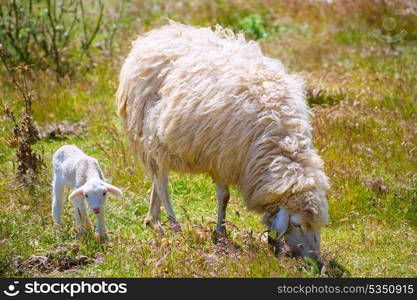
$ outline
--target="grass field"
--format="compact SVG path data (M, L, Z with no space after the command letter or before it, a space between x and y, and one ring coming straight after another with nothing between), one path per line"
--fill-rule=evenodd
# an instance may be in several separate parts
M54 139L43 139L34 146L42 154L45 164L38 181L30 190L16 183L16 151L4 143L14 127L6 117L0 119L0 179L0 276L99 277L339 277L417 277L417 9L411 1L334 1L330 4L323 1L197 1L178 1L139 1L131 3L123 21L124 25L116 37L117 47L111 55L94 51L94 66L87 70L82 68L58 81L49 68L32 70L33 77L29 84L34 96L33 115L39 127L65 120L71 123L85 120L87 128L83 135ZM260 216L246 210L238 193L233 189L227 217L229 241L215 244L212 239L217 213L215 186L206 175L172 174L170 178L170 195L183 230L179 234L168 231L161 235L142 225L148 209L151 181L144 176L143 168L134 162L116 112L115 97L120 67L129 48L129 42L139 34L166 23L164 17L200 26L222 25L245 32L248 38L256 39L267 55L281 60L290 72L300 72L307 80L308 98L313 110L314 143L325 163L325 169L332 185L328 195L331 224L322 231L322 255L329 263L320 275L302 261L284 257L276 259L264 239ZM72 206L66 202L62 229L53 228L50 206L52 171L50 162L54 152L63 144L74 144L99 159L106 178L124 191L124 198L108 198L106 219L111 241L102 245L91 236L79 241L75 234ZM23 103L5 71L0 69L0 102L19 114ZM387 37L396 37L402 29L406 34L393 43L387 42ZM116 1L108 1L108 9L116 11ZM394 20L394 28L388 26L387 20Z

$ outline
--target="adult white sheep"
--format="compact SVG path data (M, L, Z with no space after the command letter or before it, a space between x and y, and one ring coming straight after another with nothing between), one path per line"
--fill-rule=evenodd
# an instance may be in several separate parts
M288 74L280 62L264 56L256 43L245 41L244 37L218 27L214 32L208 28L198 28L171 22L159 29L151 31L137 39L121 70L117 101L119 113L123 120L126 133L136 154L142 161L148 174L154 181L147 223L159 227L160 206L162 201L171 222L175 223L175 215L169 200L167 187L169 171L209 174L217 184L218 208L217 232L224 232L225 212L229 196L228 186L235 184L243 197L248 209L264 213L264 222L273 231L278 231L278 239L286 233L286 240L294 255L307 256L315 260L319 259L321 227L328 222L326 192L328 181L323 171L322 161L312 146L310 111L305 100L303 82L300 77Z

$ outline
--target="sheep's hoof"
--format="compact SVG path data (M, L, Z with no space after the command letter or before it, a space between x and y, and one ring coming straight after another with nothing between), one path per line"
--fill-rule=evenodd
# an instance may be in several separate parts
M163 228L160 223L159 220L156 220L150 217L147 217L145 220L144 225L160 233L162 233L164 232Z
M227 239L227 234L225 229L221 229L223 230L217 230L213 231L212 236L213 243L216 244L220 241Z
M226 228L222 227L221 229L217 229L215 232L216 236L219 238L223 238L227 237L227 235Z

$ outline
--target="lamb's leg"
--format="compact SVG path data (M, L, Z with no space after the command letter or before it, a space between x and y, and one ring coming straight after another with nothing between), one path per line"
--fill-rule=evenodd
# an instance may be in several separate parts
M156 186L154 183L153 186L151 194L150 205L149 209L148 214L145 220L145 225L149 226L161 232L163 231L162 227L160 223L161 203L160 199L157 194L156 190Z
M169 198L168 191L168 177L166 176L162 176L162 177L155 179L154 183L156 188L157 195L162 201L166 211L168 215L168 218L171 224L171 228L176 231L180 230L180 227L177 221L176 222L176 217L171 203Z
M103 241L109 240L108 239L106 232L107 229L106 228L104 214L104 207L102 207L99 214L96 214L97 222L97 230L100 236L100 240Z
M53 184L52 185L53 189L52 210L52 214L54 221L55 225L61 225L61 218L64 206L64 187L63 180L59 178L60 176L56 174L54 174Z
M84 235L87 233L87 230L91 229L91 222L88 215L86 208L85 202L83 198L84 197L77 197L72 200L74 206L75 214L75 218L77 225L78 229L79 229L81 234Z
M218 218L216 230L217 235L225 235L226 233L225 220L226 222L226 210L230 195L228 188L228 186L218 183L216 183L216 190L218 201Z

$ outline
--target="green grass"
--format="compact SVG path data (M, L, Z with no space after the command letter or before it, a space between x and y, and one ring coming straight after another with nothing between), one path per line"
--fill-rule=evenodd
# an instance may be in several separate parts
M136 9L148 17L138 21L137 27L127 29L127 35L119 37L122 47L114 57L96 56L96 68L58 82L46 71L37 71L33 86L35 92L34 117L40 126L65 120L72 122L84 120L88 123L86 136L61 140L43 140L35 146L43 155L46 166L32 192L17 185L15 180L16 162L13 150L0 141L0 275L4 276L167 277L305 277L328 276L379 277L415 277L417 273L417 125L416 121L417 111L417 48L415 19L405 18L397 25L409 32L407 39L391 45L380 41L369 34L384 18L387 8L377 1L375 5L358 4L349 14L341 13L354 2L344 1L331 5L298 1L287 2L273 1L219 1L204 5L196 1L181 1L175 6L158 1L147 1L130 8L133 13ZM234 189L227 213L230 242L224 245L214 243L212 237L217 215L215 188L210 178L204 175L172 174L170 178L171 198L183 230L179 233L170 232L160 235L142 225L147 211L151 184L140 165L135 164L117 117L114 95L117 88L117 77L123 57L128 52L128 40L145 31L164 22L160 17L165 16L179 19L184 16L189 24L212 25L219 22L238 30L239 22L251 15L259 16L269 37L259 41L266 54L281 59L290 71L301 72L306 79L309 101L313 108L314 143L322 157L332 185L328 195L331 220L329 226L323 229L322 248L324 259L345 268L345 273L327 266L328 272L320 275L301 261L283 257L279 260L274 257L261 235L265 228L260 224L260 216L246 210L238 193ZM108 198L106 220L110 235L110 243L100 244L91 236L79 241L75 235L72 207L67 202L62 229L53 229L50 210L52 169L50 161L54 152L63 144L74 144L99 159L107 179L124 190L124 198ZM0 99L15 111L20 111L21 105L18 93L11 87L3 71L1 79ZM16 270L16 262L26 261L30 255L47 255L51 256L52 268L44 269L37 265ZM82 254L87 257L86 263L60 269L59 261L66 257L76 261ZM6 119L0 119L0 137L11 133L12 126ZM135 24L130 14L126 19L126 24Z

